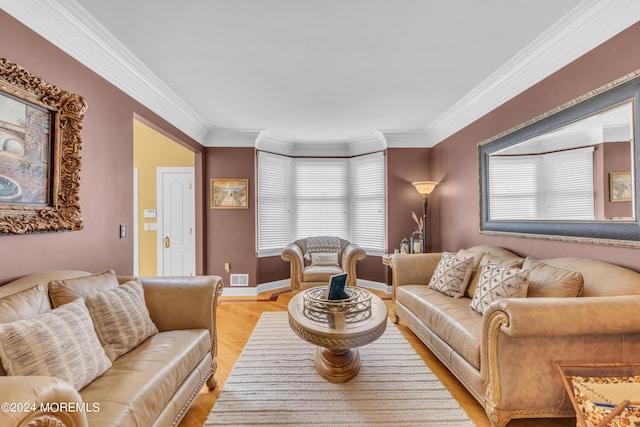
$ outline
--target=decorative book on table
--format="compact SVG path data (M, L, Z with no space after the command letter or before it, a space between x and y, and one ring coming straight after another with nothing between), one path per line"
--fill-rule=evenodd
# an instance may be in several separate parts
M349 295L345 291L347 277L347 273L342 273L331 276L330 280L328 296L328 300L337 300L348 299Z

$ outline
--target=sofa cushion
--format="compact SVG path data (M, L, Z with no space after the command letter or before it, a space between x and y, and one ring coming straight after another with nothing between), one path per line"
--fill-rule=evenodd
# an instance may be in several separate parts
M0 323L7 323L30 318L40 314L48 312L51 310L48 297L45 286L41 284L36 286L19 292L0 299Z
M87 413L88 425L93 426L152 426L158 416L169 403L174 393L197 366L210 353L211 345L209 332L203 328L161 332L152 336L131 351L114 361L112 368L83 389L80 393L84 402L100 402L100 411Z
M0 358L4 367L9 375L22 376L53 376L64 380L80 390L111 367L111 361L107 358L94 330L90 315L83 300L77 300L46 313L27 319L0 325Z
M39 314L51 311L49 300L45 286L40 284L5 297L0 298L0 323L8 323L33 317ZM0 362L0 376L6 376L6 371Z
M527 256L523 264L523 269L528 269L530 272L528 297L575 297L581 295L583 284L583 278L581 273L562 269L551 266Z
M482 267L486 265L491 265L509 268L521 268L525 258L516 257L512 258L506 258L499 256L490 254L486 254L481 260L476 272L473 274L465 293L469 298L473 298L481 275Z
M339 254L336 252L319 252L310 254L311 258L311 265L318 266L339 266Z
M152 335L158 333L158 329L151 320L145 302L142 284L134 280L115 288L87 296L85 300L94 323L95 329L108 357L113 361L125 353L131 350Z
M328 282L331 276L337 274L343 273L343 271L340 267L336 266L309 266L304 268L303 275L303 282Z
M455 254L444 252L428 284L429 288L436 290L446 295L458 298L463 296L474 266L474 256L462 256Z
M87 296L104 290L116 288L119 284L116 276L114 270L108 270L101 273L69 279L59 280L52 280L49 284L49 294L54 307L58 307L78 298L83 298Z
M523 298L527 296L527 290L529 286L528 278L529 274L529 270L500 267L500 266L487 265L482 267L480 279L470 306L474 310L482 314L491 303L498 300L506 298Z
M482 316L469 308L469 298L452 298L443 294L424 285L405 285L397 288L396 293L396 300L412 312L430 329L437 335L449 344L452 348L477 369L480 369L480 349L482 337Z

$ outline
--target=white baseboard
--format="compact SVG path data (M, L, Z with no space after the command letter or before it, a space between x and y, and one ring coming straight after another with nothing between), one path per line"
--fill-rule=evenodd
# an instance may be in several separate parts
M362 279L357 279L357 285L364 288L372 289L381 291L387 294L391 294L392 292L392 286L390 286L384 283L371 281Z
M286 288L290 287L290 279L286 279L260 284L256 287L249 288L225 287L222 294L224 296L256 296L260 293L278 289ZM369 281L369 280L358 279L357 282L358 286L365 288L379 290L387 294L391 294L392 290L392 287L380 282Z

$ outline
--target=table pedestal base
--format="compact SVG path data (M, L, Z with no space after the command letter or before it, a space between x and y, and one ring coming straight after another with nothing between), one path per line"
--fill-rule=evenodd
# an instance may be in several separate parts
M343 383L347 382L353 378L358 374L360 367L360 355L357 348L344 350L337 350L319 347L316 349L315 362L315 366L318 373L326 380L333 383Z

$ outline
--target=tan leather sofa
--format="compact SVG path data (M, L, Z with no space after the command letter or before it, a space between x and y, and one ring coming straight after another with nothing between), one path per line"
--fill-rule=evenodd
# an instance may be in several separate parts
M564 258L537 260L552 267L581 273L583 280L582 296L578 297L539 297L511 298L493 301L481 315L470 308L470 295L460 298L453 298L427 286L441 258L441 253L399 254L391 257L393 276L393 295L396 321L403 321L448 368L484 407L493 426L503 426L515 418L570 417L575 415L554 362L640 362L640 273L611 264L580 258ZM499 247L477 246L467 250L507 258L518 258L516 254Z
M294 292L314 287L328 284L331 276L345 272L348 274L347 281L347 286L355 286L357 282L356 263L361 260L365 259L367 253L360 246L340 238L340 251L338 254L338 264L334 265L312 265L310 260L305 257L307 253L307 239L300 239L288 245L281 253L281 258L286 261L290 262L291 286Z
M216 355L217 347L215 310L218 297L222 290L222 280L216 276L141 278L145 302L151 319L159 331L129 352L116 359L108 370L79 391L67 382L57 378L44 376L8 376L0 366L0 401L5 405L0 412L0 426L68 426L72 427L97 426L174 426L178 424L205 383L211 388L215 388ZM23 277L0 287L0 319L27 319L53 309L48 294L38 297L15 297L20 292L35 288L39 284L47 284L52 280L70 279L90 274L82 271L57 271ZM123 283L131 278L117 277L118 282Z

